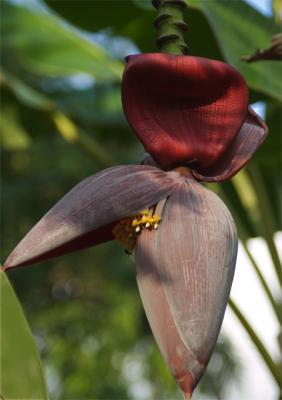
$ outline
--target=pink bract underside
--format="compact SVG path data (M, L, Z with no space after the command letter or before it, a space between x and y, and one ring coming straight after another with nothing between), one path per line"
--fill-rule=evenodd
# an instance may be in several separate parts
M9 256L4 266L8 268L35 263L35 262L112 239L112 235L110 231L111 224L151 206L172 193L184 179L180 174L174 171L166 172L154 167L141 165L129 165L110 168L88 178L81 182L69 192L33 227Z
M18 256L11 254L11 255L4 265L4 269L10 269L23 266L30 266L37 263L50 259L62 256L63 255L107 242L113 240L114 238L112 231L114 227L118 221L89 232L78 237L54 248L43 252L39 255L34 257L31 256L23 261L18 260L14 261L14 257Z

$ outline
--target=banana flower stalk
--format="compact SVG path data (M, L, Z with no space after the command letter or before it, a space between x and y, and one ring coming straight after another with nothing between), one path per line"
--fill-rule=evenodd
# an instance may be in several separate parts
M267 133L267 126L248 106L247 86L242 76L230 66L221 62L197 57L172 55L156 53L128 56L122 83L122 98L125 114L133 130L149 154L141 165L128 165L109 168L85 179L64 196L27 234L7 259L4 268L8 269L28 265L86 247L115 239L122 243L128 252L134 252L137 268L137 281L144 308L157 343L172 373L184 394L186 400L190 398L207 365L220 330L232 282L236 260L238 239L233 219L223 202L212 192L204 187L200 182L218 182L228 179L244 166L263 141Z

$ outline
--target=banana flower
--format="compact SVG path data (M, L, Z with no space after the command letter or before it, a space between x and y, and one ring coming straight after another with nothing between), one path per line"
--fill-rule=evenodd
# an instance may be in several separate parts
M149 154L141 165L128 165L109 168L85 179L64 196L27 234L9 256L4 267L8 269L28 265L86 247L115 239L122 243L128 252L134 252L137 268L137 281L144 308L157 343L172 373L184 394L185 398L189 399L206 367L219 334L232 282L236 260L238 239L233 219L224 203L214 193L202 186L200 182L219 182L230 178L245 165L263 141L267 133L267 126L248 106L248 93L246 84L242 76L230 66L222 62L197 57L162 54L157 53L128 56L122 83L122 98L125 114L133 130Z

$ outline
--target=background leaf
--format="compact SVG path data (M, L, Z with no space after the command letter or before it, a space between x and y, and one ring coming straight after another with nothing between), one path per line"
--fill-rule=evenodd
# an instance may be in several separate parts
M29 66L35 72L55 76L66 75L81 72L87 73L95 77L96 80L111 80L120 78L122 71L122 63L112 58L102 47L98 45L88 36L66 23L64 23L49 11L47 7L40 6L41 2L36 3L29 1L25 2L24 5L14 3L7 1L3 1L1 5L1 10L5 15L1 22L1 28L4 39L3 43L4 49L12 51L19 60Z
M144 10L136 6L131 0L127 0L123 2L123 7L117 0L107 0L106 7L104 0L89 1L85 0L78 1L68 0L61 1L45 0L45 1L50 7L73 24L89 31L98 31L103 29L110 28L114 34L116 34L133 19L141 17L146 14L148 7Z
M0 270L1 317L1 337L0 368L1 366L0 394L6 400L18 399L31 400L47 400L48 398L37 348L21 308L5 273Z

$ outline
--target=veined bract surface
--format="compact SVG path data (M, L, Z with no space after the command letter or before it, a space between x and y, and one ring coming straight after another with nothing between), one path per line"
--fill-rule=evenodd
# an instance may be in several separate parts
M189 399L208 362L217 339L223 318L233 278L237 253L237 233L232 217L224 204L215 194L191 179L187 179L167 200L164 206L160 228L156 231L144 230L138 238L136 248L137 280L144 307L152 330L159 347L171 370L185 395Z

